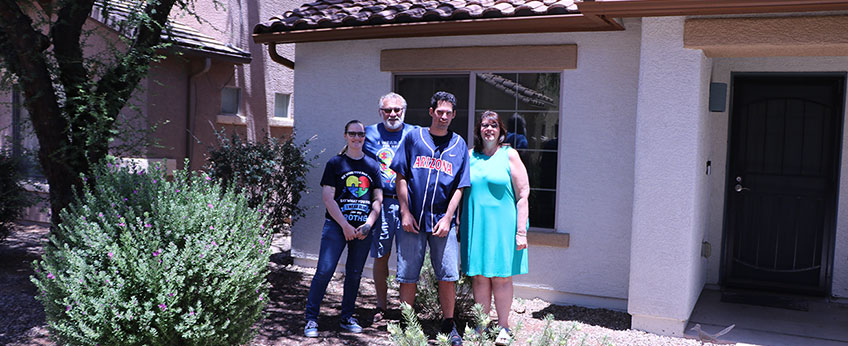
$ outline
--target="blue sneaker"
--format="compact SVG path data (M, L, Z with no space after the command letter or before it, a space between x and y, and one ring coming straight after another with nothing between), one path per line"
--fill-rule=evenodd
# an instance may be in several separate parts
M355 333L360 333L362 332L362 328L358 323L358 322L355 318L351 316L352 317L344 318L342 319L339 324L341 328L348 331L348 332Z
M306 326L305 326L304 330L304 334L306 337L313 338L318 337L318 323L315 321L311 320L307 320Z

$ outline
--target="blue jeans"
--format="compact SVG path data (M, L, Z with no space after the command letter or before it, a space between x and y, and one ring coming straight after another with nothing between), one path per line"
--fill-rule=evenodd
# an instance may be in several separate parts
M309 320L317 321L320 307L328 285L334 273L344 248L348 246L348 253L345 270L344 289L342 304L341 319L345 320L353 315L361 277L370 249L373 235L373 231L363 240L356 239L349 241L345 240L342 229L335 221L327 219L323 228L317 268L311 283L306 305L305 318Z

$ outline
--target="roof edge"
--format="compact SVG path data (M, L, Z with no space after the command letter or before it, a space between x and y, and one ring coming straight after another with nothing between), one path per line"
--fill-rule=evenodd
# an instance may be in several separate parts
M524 33L564 32L583 31L617 31L625 29L618 23L603 16L576 14L509 17L445 21L402 23L348 27L325 28L268 33L252 34L255 43L295 43L346 40L440 36L499 34L507 32L511 34Z
M737 14L787 12L810 12L844 10L848 10L848 0L710 0L706 1L702 0L597 0L576 2L580 12L589 15L600 15L612 17L639 17L662 16L698 15Z

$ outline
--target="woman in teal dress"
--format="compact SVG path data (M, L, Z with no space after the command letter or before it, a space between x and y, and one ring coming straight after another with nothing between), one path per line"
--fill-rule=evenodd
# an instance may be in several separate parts
M470 167L471 185L464 194L460 231L461 267L465 274L472 277L473 293L475 301L483 306L485 313L489 312L493 293L498 317L498 323L508 335L510 309L513 297L512 276L528 273L527 239L529 183L526 169L517 151L503 144L507 131L497 112L487 111L482 114L475 130L474 146L470 154Z

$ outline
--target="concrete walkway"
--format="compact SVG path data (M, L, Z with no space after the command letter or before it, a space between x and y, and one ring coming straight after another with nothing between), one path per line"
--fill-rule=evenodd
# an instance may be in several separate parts
M697 334L690 330L696 323L700 324L703 330L709 333L715 333L731 324L736 324L735 329L719 339L728 342L736 342L742 344L769 345L796 345L813 346L848 345L848 305L844 304L828 302L824 299L811 299L806 301L809 311L802 311L743 304L721 302L721 292L704 289L692 313L686 334L697 339Z

